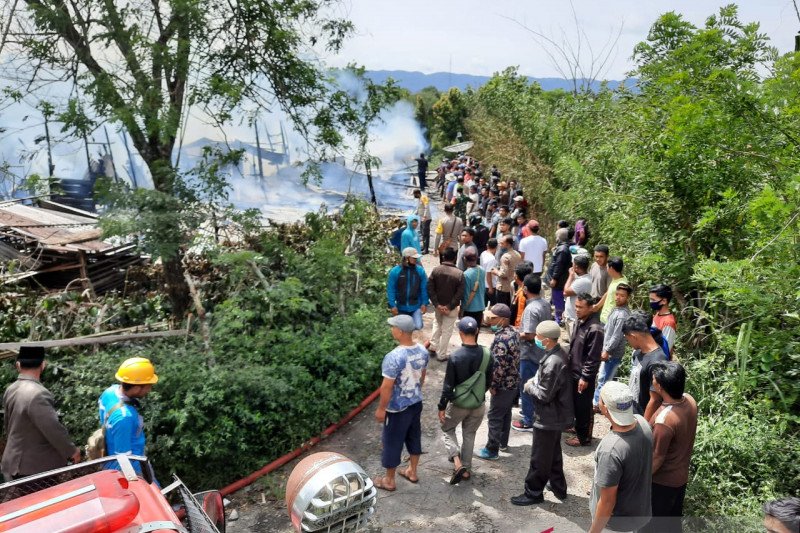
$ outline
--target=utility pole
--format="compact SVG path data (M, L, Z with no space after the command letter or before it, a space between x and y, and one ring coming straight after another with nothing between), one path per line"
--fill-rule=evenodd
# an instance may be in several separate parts
M113 168L114 176L114 181L119 182L118 174L116 170L116 165L114 161L110 138L108 131L107 126L104 126L105 134L107 142L107 149L110 156L110 160Z
M133 164L131 152L128 145L126 131L122 128L122 137L125 149L128 156L128 159L131 172L130 174L133 182L133 188L136 189L138 188L137 178L136 177L134 164Z
M254 122L255 134L257 149L257 159L259 175L261 180L265 179L264 178L263 167L261 149L259 134L258 125L257 127L257 122L258 121Z

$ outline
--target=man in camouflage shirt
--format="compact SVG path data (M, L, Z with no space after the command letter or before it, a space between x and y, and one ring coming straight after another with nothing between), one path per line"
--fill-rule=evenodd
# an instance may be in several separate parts
M491 397L488 415L488 438L486 446L477 453L478 458L493 460L499 458L499 451L507 449L511 425L512 409L519 385L520 348L519 335L515 328L510 325L511 311L506 304L496 304L486 314L487 320L495 334L491 347L491 352L494 362L492 377L489 387Z
M453 199L454 211L454 215L461 220L463 224L466 224L467 206L470 200L469 196L465 195L464 188L461 184L456 187L456 194Z

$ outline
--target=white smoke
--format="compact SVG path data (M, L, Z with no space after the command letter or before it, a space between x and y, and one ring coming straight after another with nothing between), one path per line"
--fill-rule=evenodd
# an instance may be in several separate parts
M305 138L289 126L289 121L280 113L259 116L259 143L263 151L288 152L288 160L300 167L262 160L261 170L258 166L255 132L250 116L243 113L237 122L220 127L197 109L190 109L182 133L180 156L176 147L175 157L183 171L191 169L200 159L203 145L212 144L223 147L244 147L247 153L238 167L228 169L231 191L230 198L239 207L257 207L266 215L286 221L301 218L307 211L316 211L323 203L333 210L339 207L348 193L368 197L369 191L363 169L354 165L356 138L345 134L347 146L342 154L346 166L331 163L322 165L322 183L305 185L302 178L302 163L311 157ZM415 170L414 159L428 148L423 130L415 119L413 106L408 101L399 101L381 112L379 118L369 128L368 152L381 160L380 168L374 169L376 194L380 206L388 210L407 210L413 206L409 185ZM22 177L37 174L46 176L48 172L46 144L34 141L44 133L43 121L36 107L36 98L4 108L0 117L0 125L6 130L0 137L0 164L9 163L11 170ZM107 149L111 150L119 178L141 187L152 188L152 182L146 166L132 145L118 125L110 124L92 133L88 140L91 159L97 159ZM56 178L85 179L88 168L83 140L70 139L60 132L61 124L50 124ZM357 78L345 71L335 71L336 83L361 103L366 97L365 88ZM53 86L42 98L63 105L69 94L69 86ZM26 196L22 190L17 196Z

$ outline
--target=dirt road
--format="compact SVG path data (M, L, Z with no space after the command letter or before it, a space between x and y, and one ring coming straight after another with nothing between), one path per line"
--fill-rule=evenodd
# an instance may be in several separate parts
M423 391L425 396L422 418L424 454L421 459L418 485L397 477L397 492L380 492L368 532L397 532L436 531L479 533L538 532L554 528L555 532L586 531L590 524L588 498L593 472L593 451L599 440L609 429L603 417L595 416L593 447L575 449L563 444L569 497L562 503L546 491L544 503L529 507L515 507L508 498L521 492L530 457L532 434L512 431L508 453L501 453L501 459L493 462L474 458L472 479L451 487L448 482L452 471L443 442L436 409L446 364L432 359ZM239 519L229 523L229 533L260 532L293 532L283 500L283 487L297 460L250 487L231 496L230 509L236 509ZM346 426L312 451L335 451L355 460L373 477L384 472L380 465L381 425L374 420L375 402ZM487 427L485 419L476 437L476 451L486 443ZM427 314L422 337L427 339L431 333L432 314ZM437 258L425 256L422 262L429 273L438 262ZM478 339L480 344L489 344L493 336L485 328ZM455 331L450 347L457 346L459 335Z

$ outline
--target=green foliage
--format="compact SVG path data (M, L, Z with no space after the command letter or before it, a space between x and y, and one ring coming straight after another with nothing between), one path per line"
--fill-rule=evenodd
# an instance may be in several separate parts
M450 90L442 94L431 109L431 138L434 146L440 148L455 143L458 133L464 134L465 130L463 122L467 115L467 105L465 95L457 88L451 88Z
M305 223L251 235L253 250L211 249L194 273L208 313L210 335L208 351L200 335L136 345L119 344L97 351L92 349L51 351L44 381L57 398L64 422L77 442L83 442L97 426L97 397L110 385L119 362L136 355L152 359L161 380L144 402L145 431L148 438L148 454L162 480L175 471L195 489L218 488L287 453L338 420L380 384L380 360L394 345L384 319L383 289L388 258L378 218L369 204L353 199L336 217L321 213L309 214ZM16 297L0 299L0 334L5 341L27 337L48 339L93 332L99 311L105 306L105 328L164 319L162 296L124 300L111 296L89 303L83 297L67 293L41 299ZM7 384L16 374L10 364L0 368L0 383Z
M673 286L680 315L677 355L687 365L691 391L698 401L701 419L689 497L690 514L756 514L759 501L775 495L797 493L797 442L800 435L800 318L800 174L799 110L800 92L800 53L778 56L756 24L740 22L735 6L726 6L697 28L673 12L660 17L634 53L639 90L576 95L543 93L510 70L498 75L467 99L469 133L485 163L496 163L510 179L518 179L533 198L535 213L547 230L547 220L588 218L592 231L592 245L603 242L626 259L626 275L639 287L665 281Z
M433 129L433 107L439 99L441 94L436 87L431 86L424 88L414 95L413 100L415 111L415 117L417 121L423 128L428 142L431 142L431 133Z

